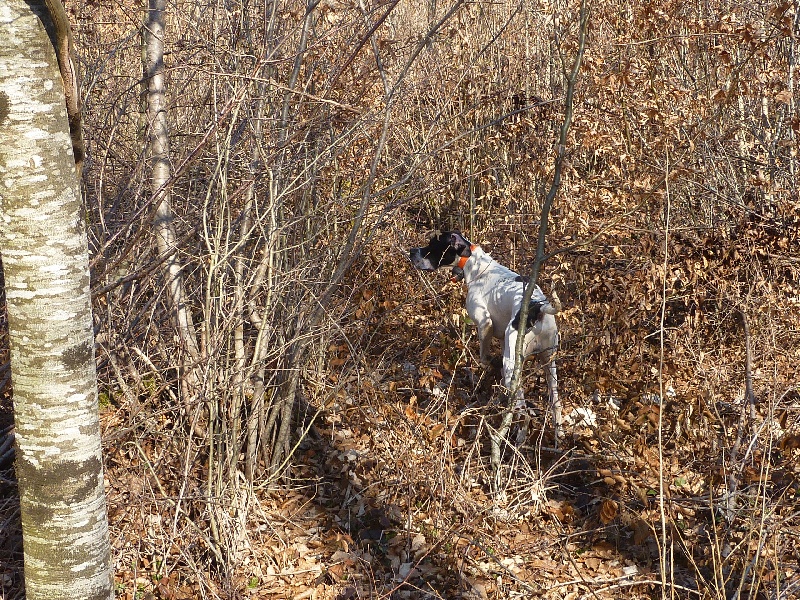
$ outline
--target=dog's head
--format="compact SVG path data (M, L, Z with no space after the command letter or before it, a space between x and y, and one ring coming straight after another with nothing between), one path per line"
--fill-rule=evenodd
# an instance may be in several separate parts
M448 231L432 237L427 247L412 248L409 254L412 264L418 269L425 271L433 271L440 267L455 267L461 257L469 257L471 253L471 243L458 231Z

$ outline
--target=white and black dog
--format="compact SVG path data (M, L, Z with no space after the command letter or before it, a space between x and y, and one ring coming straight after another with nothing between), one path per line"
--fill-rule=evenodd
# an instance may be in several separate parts
M469 315L476 325L480 344L480 362L486 367L489 363L489 352L492 336L504 340L502 372L504 385L510 389L515 364L516 346L519 327L519 315L526 279L496 261L478 246L470 243L459 231L448 231L432 237L428 246L410 249L410 260L415 268L425 271L432 271L442 267L451 267L456 278L463 279L467 289L466 307ZM562 435L561 405L558 397L556 363L553 357L559 342L559 335L554 315L561 309L560 302L555 294L551 303L537 285L533 292L528 313L523 356L536 355L545 369L557 441ZM517 406L524 405L524 396L520 387L517 397Z

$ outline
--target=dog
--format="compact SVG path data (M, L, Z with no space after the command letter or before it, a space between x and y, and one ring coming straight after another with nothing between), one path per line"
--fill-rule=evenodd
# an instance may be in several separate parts
M480 345L480 362L485 367L490 364L489 353L492 336L504 340L502 369L503 383L508 390L511 386L516 357L516 346L519 333L520 309L527 279L496 261L478 246L471 243L459 231L448 231L432 238L427 246L410 249L409 255L412 266L423 271L432 271L444 267L452 268L454 281L462 279L467 288L466 309L476 326ZM523 359L535 354L545 369L551 410L553 417L557 444L559 438L563 437L561 407L558 395L557 373L554 355L560 341L555 316L561 309L560 301L554 292L552 303L536 285L530 303L526 321ZM524 406L524 396L521 388L517 390L516 407Z

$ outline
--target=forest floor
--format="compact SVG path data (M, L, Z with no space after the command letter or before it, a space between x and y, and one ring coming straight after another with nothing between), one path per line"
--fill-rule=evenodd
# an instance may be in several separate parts
M232 485L223 497L198 489L195 468L168 454L169 416L152 411L150 434L136 437L124 427L130 406L102 406L108 500L119 599L260 598L288 599L425 598L765 598L787 600L800 597L800 461L800 401L791 367L766 364L777 356L795 353L756 351L754 420L746 416L742 330L731 316L728 341L683 372L674 369L658 386L658 353L636 359L641 378L631 377L631 356L586 352L586 339L608 337L585 323L600 307L568 286L562 293L562 344L558 360L567 436L556 450L547 414L545 378L532 361L525 365L528 415L518 415L497 481L489 464L489 436L503 412L499 367L482 370L477 361L477 339L463 309L463 289L440 274L418 274L405 260L363 265L372 273L340 300L352 306L351 320L321 358L317 372L305 372L297 430L308 429L282 484ZM21 551L16 490L11 462L0 464L0 599L22 598ZM11 424L10 402L5 398L0 415L0 429ZM739 430L743 433L735 463L730 459Z

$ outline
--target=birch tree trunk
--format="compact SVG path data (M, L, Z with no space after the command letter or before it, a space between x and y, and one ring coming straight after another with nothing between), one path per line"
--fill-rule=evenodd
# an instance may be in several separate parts
M113 588L103 475L97 397L87 240L65 105L64 89L53 47L42 22L49 19L44 0L8 0L0 4L0 154L0 239L7 294L16 433L16 472L19 483L27 599L113 598Z
M171 173L164 75L164 22L165 0L149 0L148 18L145 24L145 76L147 80L147 106L149 129L149 138L152 166L151 184L156 208L153 224L159 255L166 258L165 266L169 300L180 340L193 362L197 362L199 354L197 340L190 312L186 303L181 266L176 248L176 237L169 185ZM186 370L185 375L192 376L192 368Z

